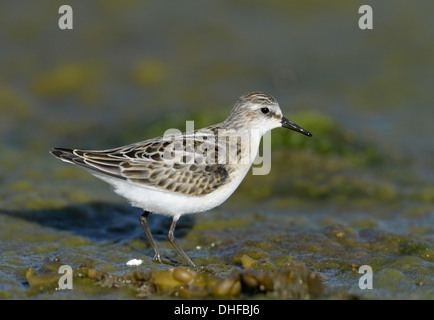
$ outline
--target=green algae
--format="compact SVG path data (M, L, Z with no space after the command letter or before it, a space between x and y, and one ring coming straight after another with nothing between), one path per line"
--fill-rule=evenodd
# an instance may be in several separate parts
M421 258L428 261L434 262L434 251L432 247L425 243L410 241L412 242L407 242L402 244L399 249L399 252L402 254L414 256Z
M357 228L369 228L378 227L378 223L375 221L371 219L364 219L360 220L357 220L352 222L351 226Z
M224 220L214 221L204 222L200 224L192 226L196 230L201 231L209 229L218 230L216 231L223 229L221 228L232 227L237 228L242 227L255 221L254 219L247 219L233 218L235 219Z
M12 89L0 81L1 86L0 87L0 111L3 117L7 117L11 120L14 119L23 120L28 119L31 113L29 102Z
M74 290L79 290L81 295L92 294L103 294L111 291L107 290L115 288L118 294L138 298L154 296L160 296L176 298L236 298L247 297L255 293L260 293L276 299L309 299L321 296L324 290L320 278L317 274L308 271L302 262L293 262L282 267L260 271L251 269L244 271L233 269L224 277L213 275L201 268L194 270L184 267L174 267L163 270L152 270L144 272L139 270L120 275L113 274L94 268L93 264L85 263L74 269L72 280ZM60 294L59 282L61 275L58 271L62 264L59 258L52 260L46 260L37 270L30 268L26 270L25 275L29 286L26 293L30 296L39 295L43 293L48 293L55 296Z
M148 61L150 60L144 60L146 61L141 61L137 63L132 68L132 77L134 80L134 82L143 86L148 86L157 85L161 83L167 79L168 75L168 70L166 65L161 61L154 60Z
M79 237L68 237L68 238L62 241L62 245L69 246L76 246L87 245L92 243L91 241L85 238Z
M430 274L431 262L426 256L431 248L428 242L422 241L417 242L406 236L383 232L376 226L369 223L360 225L325 224L315 232L304 230L303 224L293 225L287 232L261 233L260 238L251 237L258 232L255 223L248 223L241 226L228 224L215 230L209 227L203 228L201 224L207 224L208 217L202 215L196 223L198 230L193 229L185 239L181 238L185 249L191 254L191 241L211 241L206 233L211 233L222 239L217 245L194 250L192 257L197 264L203 266L192 270L193 274L200 272L201 276L195 275L196 285L187 284L178 281L191 276L190 269L183 267L181 274L172 279L172 271L166 272L173 266L156 264L151 261L152 250L144 239L133 239L125 243L100 245L81 237L73 236L58 236L50 231L44 230L45 238L32 234L34 246L26 248L34 253L49 254L54 251L63 252L64 256L74 257L73 260L61 262L74 266L74 296L95 295L108 298L116 290L118 296L139 298L157 296L176 298L204 297L247 297L252 294L281 299L289 297L296 298L323 297L324 291L320 295L302 294L306 288L298 287L299 293L291 297L282 283L273 281L274 285L271 289L264 289L270 276L281 268L302 261L312 271L320 275L326 275L326 280L321 280L321 286L329 286L331 272L335 280L341 274L344 282L357 284L358 277L354 273L362 263L373 266L375 285L383 290L394 291L394 281L403 280L408 286L400 287L399 293L411 288L411 283L417 283L423 297L429 297ZM28 296L47 294L54 298L60 294L56 290L56 281L60 278L56 272L60 262L56 259L51 262L46 260L40 267L25 269L24 274L29 284ZM142 265L134 271L127 267L119 275L119 266L125 263L127 255L149 254ZM264 220L262 230L281 230L282 222L273 224L268 220ZM173 248L169 250L163 250L163 254L169 254L172 261L181 260ZM17 243L27 240L15 229L14 233ZM97 260L87 262L83 261L83 256L91 256ZM159 244L160 248L167 248L167 242L160 239ZM224 219L221 212L208 218ZM256 275L253 281L249 276L252 271ZM103 255L111 261L102 262ZM200 237L189 235L192 233L200 233ZM295 273L290 278L299 279ZM33 228L39 228L37 224L32 223ZM3 238L9 237L3 230ZM22 224L23 232L26 228L26 224ZM331 289L330 294L335 295L335 291ZM353 274L351 278L346 278L348 274ZM286 278L278 277L282 282ZM359 298L364 295L359 291ZM39 266L40 261L33 264Z
M69 62L60 64L52 69L37 75L33 80L30 86L30 89L34 94L39 95L53 97L74 94L78 94L86 101L91 101L95 99L95 95L97 92L95 84L101 80L102 72L102 65L96 61L86 62Z

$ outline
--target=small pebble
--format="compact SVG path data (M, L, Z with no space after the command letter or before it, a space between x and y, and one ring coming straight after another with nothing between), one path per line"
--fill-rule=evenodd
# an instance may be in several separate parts
M143 260L139 259L133 259L129 260L127 263L126 261L126 265L131 266L137 266L142 264L143 262Z
M190 282L193 278L195 274L192 271L185 267L178 267L173 269L173 278L181 283L186 283Z

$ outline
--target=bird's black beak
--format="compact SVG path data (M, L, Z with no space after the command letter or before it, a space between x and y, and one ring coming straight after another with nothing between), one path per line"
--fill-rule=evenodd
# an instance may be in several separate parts
M301 133L307 136L311 137L312 135L311 133L284 117L282 117L281 121L282 127L290 129Z

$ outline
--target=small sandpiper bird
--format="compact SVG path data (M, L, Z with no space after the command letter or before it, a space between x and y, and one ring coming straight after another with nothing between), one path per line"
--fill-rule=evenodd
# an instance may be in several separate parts
M277 102L271 95L260 92L253 92L242 95L235 104L226 120L216 125L186 133L167 135L112 149L102 150L87 150L60 148L53 148L51 153L59 159L85 168L93 175L111 184L115 192L129 200L132 206L145 210L140 219L140 223L150 242L155 254L153 259L162 263L161 256L150 231L147 220L150 212L173 217L167 238L189 265L195 267L194 263L177 243L174 233L177 222L182 215L207 211L223 203L235 190L248 172L257 153L262 136L271 129L282 127L296 131L310 137L312 134L284 117Z

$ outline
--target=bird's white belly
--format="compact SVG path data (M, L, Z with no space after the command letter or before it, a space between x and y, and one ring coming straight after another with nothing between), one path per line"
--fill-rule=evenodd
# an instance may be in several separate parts
M211 193L203 196L191 196L179 193L165 191L154 188L139 186L125 180L121 180L97 173L91 172L96 177L107 182L113 186L116 193L124 197L130 202L132 206L137 207L150 212L170 216L180 216L186 214L202 212L209 210L221 204L234 192L245 176L250 166L246 166L244 170L238 170L236 175L233 175L228 183L221 186Z

